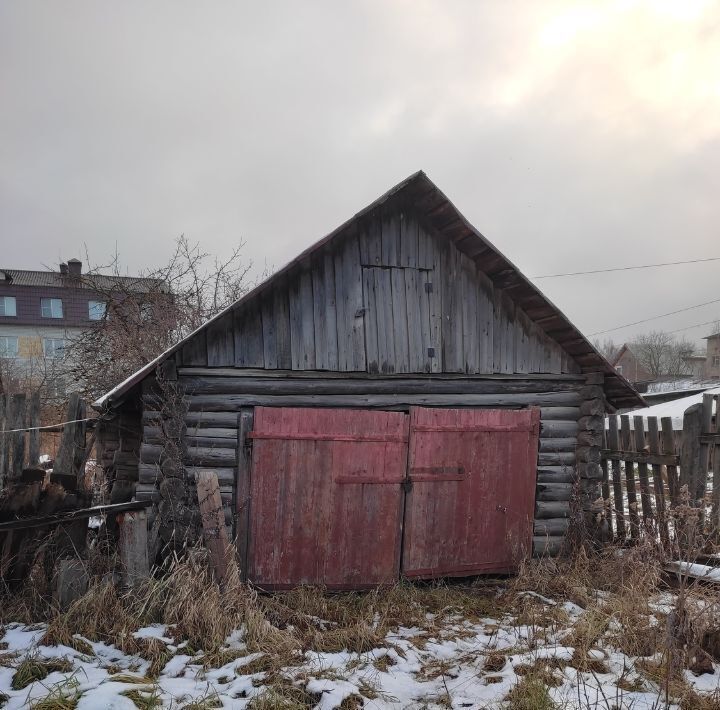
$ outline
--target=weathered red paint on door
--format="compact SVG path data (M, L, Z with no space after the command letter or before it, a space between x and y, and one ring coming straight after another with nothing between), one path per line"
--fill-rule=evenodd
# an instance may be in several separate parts
M406 577L460 576L484 572L505 572L514 570L531 545L539 426L539 410L460 410L412 408L410 413L409 468L410 487L406 497L402 571Z
M248 578L261 587L279 589L305 584L325 585L329 588L362 588L393 582L398 576L399 564L403 479L407 460L407 416L401 413L359 410L256 407L254 416Z

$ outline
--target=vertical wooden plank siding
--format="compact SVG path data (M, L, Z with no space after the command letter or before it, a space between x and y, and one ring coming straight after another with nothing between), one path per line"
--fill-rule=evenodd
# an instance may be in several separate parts
M252 514L249 563L251 581L265 588L285 588L302 584L324 584L329 588L362 588L392 582L397 576L399 565L399 540L402 481L406 463L407 426L405 414L364 410L271 408L256 407L253 436Z
M233 366L235 362L235 354L234 349L235 341L233 329L233 312L229 312L210 324L207 328L207 358L208 366Z
M394 373L395 369L395 328L392 298L391 275L391 269L373 268L376 302L378 330L377 336L379 369L384 374Z
M479 303L479 288L475 264L465 257L461 259L460 272L461 306L462 322L462 345L463 371L467 373L478 373L480 366Z
M442 327L441 331L442 343L442 370L446 372L463 372L463 336L462 297L462 279L460 271L460 254L452 244L445 243L440 245L442 284Z
M282 277L254 301L244 303L197 334L183 346L180 359L183 366L230 366L254 368L386 373L425 372L514 374L580 372L578 364L513 302L509 294L494 285L475 262L444 237L437 236L412 210L396 209L374 213L356 224L336 244L323 248Z
M425 242L426 253L425 261L430 264L431 270L427 271L427 279L425 288L428 294L430 333L431 340L432 356L428 356L430 363L430 369L431 373L443 372L444 363L442 358L443 346L443 329L442 325L443 313L443 305L442 301L443 285L445 278L442 272L441 254L437 243L434 239L430 239Z
M290 281L289 296L289 310L292 370L316 370L316 353L314 323L314 309L312 283L312 276L310 270L303 270Z
M410 373L409 334L409 328L405 273L411 269L397 268L390 269L392 298L391 303L394 327L393 332L395 344L394 372L399 373Z
M320 370L338 370L338 332L336 308L336 300L333 257L329 252L325 251L317 256L314 260L314 267L312 271L312 281L314 308L313 319L316 367Z
M431 578L442 575L467 575L487 571L506 572L516 569L519 562L531 549L535 495L536 463L540 411L536 410L474 410L411 408L408 465L410 487L406 497L403 551L403 572L406 576Z
M336 302L338 317L338 348L339 370L344 371L366 371L364 332L364 314L362 273L358 237L350 234L335 255Z
M263 368L265 364L261 310L255 306L235 308L234 315L235 367L246 368Z

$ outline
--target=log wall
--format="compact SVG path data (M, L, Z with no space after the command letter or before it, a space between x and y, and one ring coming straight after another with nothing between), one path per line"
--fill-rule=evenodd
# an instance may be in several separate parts
M320 372L298 374L288 371L252 375L245 371L201 368L179 368L177 377L185 392L188 409L186 416L187 470L193 478L210 470L217 476L227 524L236 519L237 500L238 424L257 405L284 406L350 407L406 410L411 406L517 408L540 406L541 426L538 458L534 547L536 554L557 551L567 527L575 465L578 426L584 378L576 375L455 377L450 376L412 377L338 377ZM152 383L144 384L143 441L140 450L138 497L159 500L159 464L162 454L162 442Z

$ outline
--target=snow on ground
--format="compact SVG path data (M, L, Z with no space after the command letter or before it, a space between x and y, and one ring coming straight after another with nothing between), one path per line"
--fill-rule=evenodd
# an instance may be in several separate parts
M645 709L667 707L660 699L663 693L642 670L643 659L628 657L606 643L590 649L585 658L594 664L590 672L575 670L577 651L572 644L572 625L583 617L584 609L571 602L559 602L528 591L525 600L545 612L565 614L566 623L547 626L523 623L518 617L485 618L472 622L456 615L438 630L400 627L385 637L385 646L362 653L305 653L295 666L280 669L288 685L302 689L318 709L345 708L507 708L506 695L533 669L544 669L550 698L561 708ZM147 678L151 663L138 656L128 655L105 643L88 642L92 655L64 646L40 646L45 627L11 624L0 628L0 706L8 710L31 707L37 700L51 696L77 699L76 710L136 708L131 695L157 702L147 707L181 708L194 701L201 707L251 708L278 676L262 670L263 653L244 653L242 628L227 638L227 654L216 667L203 668L202 653L187 654L183 645L175 647L172 627L157 625L137 630L137 639L157 639L166 645L170 658L156 679ZM47 677L14 691L11 682L21 662L29 657L38 660L67 659L67 671L52 670ZM720 664L713 664L713 671L697 677L686 670L687 683L700 693L720 692ZM662 593L653 598L651 607L661 617L673 606L672 594ZM650 617L652 625L662 621Z

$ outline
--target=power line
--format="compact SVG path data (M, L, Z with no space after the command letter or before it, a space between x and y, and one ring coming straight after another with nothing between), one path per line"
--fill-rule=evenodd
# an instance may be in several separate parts
M541 275L529 277L535 279L553 278L603 273L644 269L671 266L676 265L700 263L716 261L720 261L720 257L706 258L682 261L670 262L622 267L618 267L585 271Z
M706 322L680 328L675 330L669 331L669 333L675 333L690 329L708 325L713 325L717 323L719 319L714 319Z
M637 321L601 331L592 333L588 336L590 337L607 333L622 329L628 327L644 323L654 320L692 310L708 305L720 302L720 298L718 298L707 302L684 308Z

